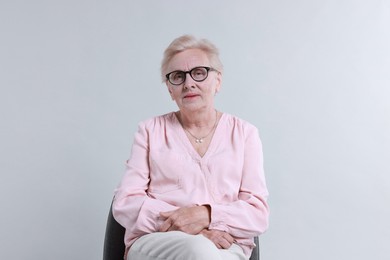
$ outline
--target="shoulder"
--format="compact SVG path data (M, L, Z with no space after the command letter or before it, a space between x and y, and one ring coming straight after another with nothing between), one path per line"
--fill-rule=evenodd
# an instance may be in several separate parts
M142 128L146 130L152 130L164 127L168 124L173 124L171 123L175 122L176 116L174 112L170 112L165 114L152 117L142 121L138 123L139 128Z
M225 133L232 136L232 140L233 139L240 141L244 141L245 143L249 143L249 144L261 147L261 141L258 129L255 125L243 119L233 115L228 114L224 114Z
M234 115L228 114L229 113L225 113L223 114L224 122L228 128L231 128L243 131L244 132L256 132L258 131L256 126L249 122L245 120Z

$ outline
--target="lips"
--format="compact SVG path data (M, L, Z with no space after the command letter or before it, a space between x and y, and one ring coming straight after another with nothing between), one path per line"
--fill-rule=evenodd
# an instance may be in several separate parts
M190 93L188 94L187 94L183 97L186 98L193 98L199 96L198 94Z

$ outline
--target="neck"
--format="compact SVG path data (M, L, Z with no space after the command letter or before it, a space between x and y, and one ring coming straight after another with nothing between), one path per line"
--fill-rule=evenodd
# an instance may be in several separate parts
M183 127L188 128L202 128L209 127L215 124L215 122L217 119L217 112L214 108L206 111L198 112L200 111L193 112L189 112L183 111L181 110L177 112L178 117L180 120Z

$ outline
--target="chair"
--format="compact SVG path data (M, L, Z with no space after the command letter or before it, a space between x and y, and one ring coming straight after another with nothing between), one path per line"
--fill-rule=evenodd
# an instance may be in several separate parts
M103 256L103 260L123 260L123 257L125 249L124 240L125 228L120 225L114 218L112 212L112 203L110 209L108 216L105 235ZM255 237L254 240L256 247L252 252L250 260L260 260L259 240L258 237Z

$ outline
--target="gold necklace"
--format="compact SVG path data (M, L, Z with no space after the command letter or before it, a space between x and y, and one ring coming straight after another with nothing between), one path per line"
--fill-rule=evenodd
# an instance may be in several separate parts
M204 139L206 138L213 132L217 125L217 118L218 118L217 114L217 110L215 110L216 113L214 126L212 128L208 134L204 136L199 138L194 135L188 130L185 128L183 124L182 125L184 130L194 138L195 138L195 143L199 144L203 143Z

